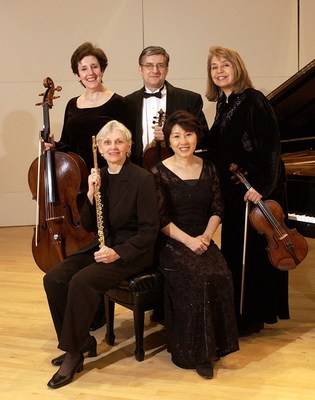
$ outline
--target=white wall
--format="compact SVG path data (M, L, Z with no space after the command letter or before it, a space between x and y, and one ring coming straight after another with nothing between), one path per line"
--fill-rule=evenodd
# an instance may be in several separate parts
M267 94L296 72L299 66L297 0L226 0L222 3L212 0L96 0L89 2L78 0L56 0L48 3L41 0L1 0L0 29L0 45L2 57L0 64L0 90L1 96L0 119L0 226L33 225L35 220L35 202L31 197L27 179L29 166L37 155L38 133L42 126L42 107L35 107L35 103L40 101L38 94L44 91L41 80L48 75L63 88L50 113L51 129L58 140L62 126L64 109L68 99L82 92L70 69L70 58L74 49L84 41L91 41L104 49L109 59L109 66L105 73L105 84L121 95L125 95L139 88L142 84L137 71L138 56L144 46L160 45L166 48L171 57L169 80L175 85L199 92L204 97L204 108L209 124L213 121L214 105L205 99L207 53L210 46L219 44L235 48L245 60L255 86ZM300 68L313 59L315 32L313 20L315 5L314 0L301 0L301 21Z

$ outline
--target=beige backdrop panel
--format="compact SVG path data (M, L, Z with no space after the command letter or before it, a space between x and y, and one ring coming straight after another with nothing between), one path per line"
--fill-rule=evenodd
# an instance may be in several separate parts
M206 86L206 64L209 47L215 45L221 45L234 48L238 51L245 61L255 86L267 94L290 76L296 72L297 66L297 9L296 0L237 0L228 0L219 4L215 1L203 0L183 0L179 1L159 0L159 6L162 17L156 18L157 12L155 0L145 0L144 5L144 42L145 46L158 43L165 47L169 52L171 59L169 78L175 85L185 87L198 92L204 95ZM204 96L204 107L209 124L213 121L214 105L208 103Z
M140 82L136 66L136 55L141 51L143 42L142 29L142 0L94 0L91 4L85 1L55 0L49 3L38 0L27 2L16 0L1 0L0 31L0 39L2 58L0 65L0 89L2 96L0 115L1 124L0 129L0 226L28 225L34 224L36 202L32 200L27 181L28 170L33 159L37 157L38 147L38 133L42 127L42 107L35 107L35 103L41 100L38 94L45 90L42 83L44 77L51 76L55 83L63 87L60 99L55 100L53 108L50 113L51 129L58 140L62 126L64 109L68 100L82 92L81 86L76 80L70 68L70 57L75 48L86 40L91 41L104 49L109 59L109 65L105 75L105 83L118 93L132 91Z
M302 68L307 64L312 61L315 57L315 30L314 26L315 10L315 0L300 0L301 6L300 19L301 19L300 42L300 68Z
M37 156L38 133L42 125L42 110L34 104L40 100L38 94L43 91L42 81L45 76L51 76L56 84L64 87L51 112L51 129L58 140L62 126L64 108L70 98L82 92L70 69L70 57L74 49L84 41L88 40L102 47L109 57L109 66L105 74L105 84L120 94L124 95L140 87L141 83L137 67L138 55L144 46L155 44L164 46L171 55L169 79L172 84L200 92L204 99L204 108L210 125L214 114L214 105L207 102L204 97L206 82L206 60L209 47L218 44L235 48L245 60L254 83L259 90L268 93L297 71L298 65L297 0L227 0L223 3L207 0L161 0L157 3L153 0L94 0L90 5L85 1L55 0L48 5L41 0L26 2L22 0L1 0L0 39L2 54L0 66L0 89L2 94L0 136L0 226L33 225L35 220L35 203L28 188L27 173L32 160ZM302 0L303 10L303 24L314 33L315 29L309 18L314 15L315 3L311 0ZM301 46L305 59L310 57L314 40L309 42L304 34L300 37L306 42Z

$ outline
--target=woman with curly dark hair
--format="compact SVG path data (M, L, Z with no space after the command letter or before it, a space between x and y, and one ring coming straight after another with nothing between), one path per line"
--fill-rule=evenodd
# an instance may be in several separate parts
M89 42L85 42L76 49L71 58L71 65L72 71L78 80L84 88L84 92L79 96L70 99L65 109L64 120L60 141L46 144L46 149L54 146L60 151L72 151L80 155L86 163L89 171L93 166L93 158L91 150L92 136L97 134L104 125L111 120L117 120L127 126L127 116L124 98L113 91L104 84L103 80L105 71L108 65L108 59L103 50ZM99 157L99 167L106 166L105 160Z

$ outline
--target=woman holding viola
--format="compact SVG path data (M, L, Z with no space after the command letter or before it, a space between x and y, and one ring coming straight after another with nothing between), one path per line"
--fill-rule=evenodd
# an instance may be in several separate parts
M264 95L259 91L254 89L243 61L237 52L231 49L222 47L211 47L208 57L208 80L206 97L211 101L217 101L215 120L210 130L210 149L211 157L218 169L225 208L222 226L221 248L234 277L235 303L239 333L240 336L246 336L259 331L264 328L264 323L272 324L281 319L289 319L288 294L288 272L278 270L270 263L266 249L267 245L266 238L258 233L248 224L245 266L245 279L242 293L242 272L246 200L256 204L262 199L274 199L286 210L286 177L284 165L280 157L280 137L276 119L272 109ZM236 185L231 178L230 164L237 164L239 168L246 172L252 187L247 192L243 185ZM242 311L240 307L241 297L244 301Z

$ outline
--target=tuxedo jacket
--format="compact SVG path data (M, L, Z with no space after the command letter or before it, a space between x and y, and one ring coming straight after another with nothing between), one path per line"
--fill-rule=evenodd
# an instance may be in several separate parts
M159 223L156 188L153 175L144 169L134 164L127 159L119 174L111 176L115 179L114 184L108 183L107 172L107 167L101 168L101 180L102 184L100 190L101 198L103 206L103 213L105 245L114 249L119 255L125 264L132 266L145 267L149 266L153 263L155 244L159 229ZM97 221L95 204L92 205L87 198L81 212L81 222L83 227L89 232L97 232ZM98 238L96 236L94 241L80 250L81 253L87 251L96 250L98 246Z
M200 94L184 89L172 86L169 82L165 81L166 88L167 92L166 96L166 116L169 116L176 111L183 110L190 112L197 118L202 128L203 136L199 148L203 148L207 146L208 131L209 131L207 122L204 114L202 110L203 106L203 102ZM130 94L125 97L128 110L129 129L131 130L133 137L133 144L131 157L132 161L139 165L142 165L143 144L142 139L143 132L142 121L143 99L143 94L145 89L144 87Z

